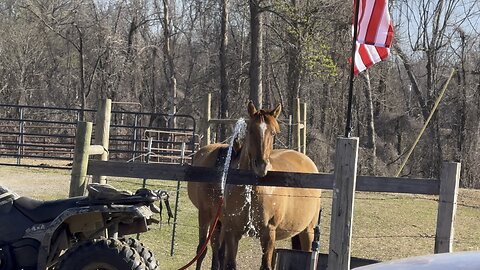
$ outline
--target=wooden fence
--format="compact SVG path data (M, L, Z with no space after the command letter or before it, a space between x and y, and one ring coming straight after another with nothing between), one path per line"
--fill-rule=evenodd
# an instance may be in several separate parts
M345 270L350 269L351 244L355 196L355 191L382 192L439 195L439 200L434 252L439 253L452 251L455 214L460 174L460 163L447 162L443 164L439 179L415 179L392 177L357 176L358 146L359 138L337 138L334 174L311 174L284 172L269 172L264 178L259 178L250 171L229 169L228 184L276 186L306 188L331 189L333 193L328 262L328 270ZM220 172L214 168L195 167L187 165L132 163L106 161L108 157L108 118L105 123L97 126L96 141L101 145L90 145L90 139L92 127L92 123L80 122L78 126L70 191L70 196L77 196L83 194L86 182L86 174L93 175L96 181L102 181L105 176L110 176L183 181L208 182L218 182L220 178ZM99 107L108 112L109 108L108 101L102 101ZM94 154L102 156L101 160L88 160L88 156Z
M87 181L86 177L89 158L90 155L96 155L100 156L100 160L104 161L108 160L109 133L110 125L111 100L109 99L100 101L96 120L94 145L90 144L91 140L93 125L91 122L79 122L77 126L77 131L75 139L75 147L72 167L69 197L84 195ZM99 175L93 175L93 181L97 183L105 183L106 181L105 176Z
M328 264L330 270L343 270L350 269L350 246L352 234L352 224L354 209L355 191L382 192L439 195L439 200L434 253L452 252L453 233L460 169L460 163L444 163L440 175L440 179L414 179L391 177L357 176L358 144L358 138L339 138L337 142L334 174L312 174L277 172L270 172L263 178L257 178L252 172L233 169L229 170L228 184L278 186L306 188L333 189L330 242ZM195 167L187 165L150 164L134 163L127 163L91 160L86 173L93 175L99 175L140 178L205 182L214 182L219 180L219 172L215 169Z

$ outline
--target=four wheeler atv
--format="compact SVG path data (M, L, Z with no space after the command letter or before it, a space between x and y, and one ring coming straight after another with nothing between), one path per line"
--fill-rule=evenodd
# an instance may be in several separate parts
M148 230L148 225L158 220L153 219L153 213L160 213L159 209L153 203L159 200L164 201L170 218L172 216L168 200L168 194L164 191L153 191L146 189L140 189L134 194L119 191L108 185L93 184L88 186L89 195L87 196L44 202L25 197L21 197L5 189L0 187L0 270L22 269L27 270L43 270L47 269L66 270L83 270L106 269L112 270L149 269L158 269L158 263L152 252L135 239L122 237L125 235L142 233Z

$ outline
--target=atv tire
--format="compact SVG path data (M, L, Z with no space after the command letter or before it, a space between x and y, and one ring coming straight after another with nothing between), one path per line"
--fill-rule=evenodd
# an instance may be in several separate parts
M136 250L115 239L97 239L79 245L70 249L61 257L58 266L54 269L63 270L95 270L99 269L104 270L145 270L147 269L142 259Z
M153 252L140 241L136 239L132 238L128 238L126 237L124 238L119 238L120 241L130 247L136 250L139 254L143 261L146 265L148 270L158 270L159 268L159 264L156 258L155 257Z

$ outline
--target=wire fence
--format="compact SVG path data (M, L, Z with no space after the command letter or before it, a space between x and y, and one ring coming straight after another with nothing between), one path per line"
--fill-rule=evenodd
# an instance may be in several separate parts
M355 197L356 207L354 216L352 241L353 255L359 257L380 260L384 260L433 253L433 248L435 241L435 231L436 213L438 202L438 196L418 196L406 195L374 194L359 192L359 196ZM480 199L474 204L465 206L461 204L458 205L457 220L455 227L454 250L480 250L480 235L477 231L476 221L469 218L463 210L468 208L480 217ZM321 226L321 244L323 253L327 251L330 234L330 222L331 192L326 191L322 194L323 212ZM237 261L242 262L252 260L258 263L260 259L251 253L251 249L260 254L261 249L258 239L252 238L243 239ZM177 224L180 233L184 234L184 237L196 243L198 227L195 221L180 217ZM195 215L196 211L186 211L192 205L184 202L181 214ZM285 240L278 243L278 247L290 247L289 241ZM378 224L369 222L369 220L380 220ZM388 211L393 207L398 209L393 213ZM461 191L459 200L466 198ZM401 219L394 214L403 213ZM195 249L191 249L189 254L193 256ZM188 245L184 242L177 245L181 246ZM411 202L407 205L403 205L404 201ZM162 226L169 226L165 221ZM166 183L165 188L172 187Z
M354 256L372 259L383 260L432 253L435 239L435 227L438 196L361 192L357 192L355 199L355 208L353 225L352 250ZM151 226L151 231L141 236L141 240L155 252L163 265L162 269L176 269L195 255L198 242L197 210L188 199L187 190L187 183L181 182L179 187L178 216L176 223L176 237L174 242L175 250L171 257L171 239L174 222L172 218L169 224L165 214L160 224ZM461 189L458 196L457 213L455 227L454 250L480 250L480 233L478 229L478 218L480 214L480 191ZM260 260L261 249L258 238L243 238L240 243L238 258L240 269L251 269L258 268ZM321 224L321 239L322 253L327 251L330 234L330 219L332 195L331 191L323 191L321 197L323 208ZM177 182L158 180L147 180L147 187L155 189L164 189L169 192L173 209L176 198ZM118 188L133 191L142 186L142 179L109 178L109 183ZM277 247L290 247L290 240L283 240L277 242ZM209 268L210 252L204 262L204 267ZM45 178L59 178L56 172L52 171L52 175ZM62 175L63 179L58 181L68 182L68 175ZM48 192L49 188L44 186L42 192ZM315 196L296 196L317 199ZM18 168L19 174L24 173L23 169ZM17 177L11 173L9 177Z
M387 220L389 215L388 211L378 211L381 210L389 210L392 206L396 206L396 212L403 212L408 216L409 212L414 212L419 216L411 216L411 226L415 227L415 232L396 232L386 233L385 231L374 228L367 233L363 230L356 232L355 228L369 225L362 224L368 218L362 217L356 222L354 220L354 232L352 237L354 240L383 239L402 239L406 238L415 239L430 239L433 245L435 237L435 222L436 212L432 216L432 210L436 211L439 200L437 196L401 194L383 194L363 192L359 192L355 199L356 203L356 208L360 208L362 216L366 214L372 217L385 216ZM322 239L328 239L330 226L329 221L330 210L332 195L330 191L324 191L321 197L324 211L322 218ZM467 195L462 191L457 199L460 201L468 197L472 200L472 204L457 203L458 208L468 208L474 211L480 216L480 198ZM470 243L475 244L480 248L480 233L474 237L470 234L459 234L463 229L456 229L457 235L454 240L455 243L460 244ZM188 232L183 232L197 238L198 225L190 220L187 224L180 216L177 225L179 227L188 229ZM259 196L272 196L320 199L318 196L300 195L280 195L259 192L255 194ZM168 181L160 184L155 181L151 181L152 185L173 191L176 189L176 186L168 183ZM406 226L409 225L409 219L399 220L393 217L391 223L401 223ZM179 207L180 211L185 211L185 207L191 210L192 205L188 202L183 202L184 206ZM182 183L181 188L180 196L186 196L187 185ZM429 227L418 225L416 218L421 218L421 221L430 224ZM388 232L388 221L384 227ZM462 219L457 217L457 224ZM474 223L467 226L476 226ZM165 221L162 225L168 225ZM408 201L409 205L404 204ZM192 214L192 210L188 212ZM197 214L194 210L193 214Z

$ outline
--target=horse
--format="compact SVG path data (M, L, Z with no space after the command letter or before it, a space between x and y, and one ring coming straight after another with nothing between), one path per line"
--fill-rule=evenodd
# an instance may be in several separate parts
M314 228L318 220L320 205L321 190L315 189L257 186L252 187L228 185L225 191L225 199L222 216L221 238L225 246L225 254L224 269L236 269L236 257L240 238L247 233L252 225L260 239L262 253L261 269L272 269L272 260L275 247L275 241L290 238L299 240L301 249L305 251L311 250ZM248 104L249 120L238 163L238 169L251 170L259 177L263 177L270 171L279 171L309 173L318 173L317 167L309 157L297 151L285 149L273 149L274 137L280 130L277 118L282 110L280 104L271 110L257 110L251 100ZM250 207L245 207L250 202Z
M198 210L198 225L199 243L197 249L197 254L205 243L210 226L213 226L218 209L221 205L222 201L221 183L210 183L188 182L188 195L193 204ZM216 143L207 145L199 149L194 155L192 164L193 166L215 168L223 168L229 145ZM217 222L217 226L213 232L211 241L212 255L212 260L211 269L220 269L222 265L224 252L219 238L220 232L221 222ZM237 159L241 148L241 144L240 140L235 140L232 151L232 156L231 165ZM196 270L200 270L206 251L197 259Z

